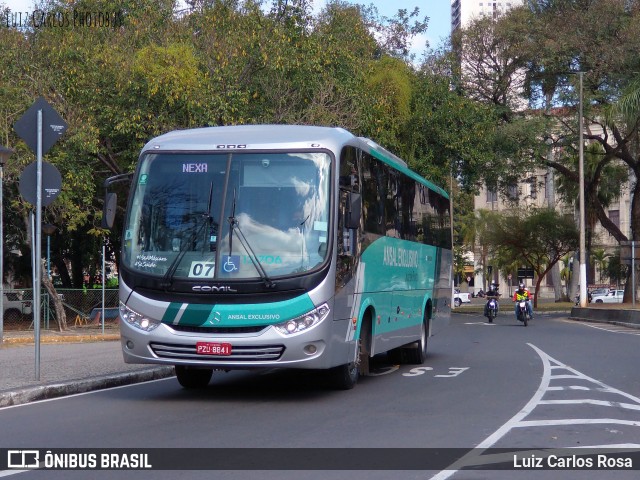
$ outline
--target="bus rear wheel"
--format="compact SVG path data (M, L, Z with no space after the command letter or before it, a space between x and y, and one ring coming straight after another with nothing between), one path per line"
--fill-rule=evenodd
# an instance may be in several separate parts
M422 323L421 328L421 333L420 338L412 348L406 350L408 364L409 363L419 365L424 363L427 355L428 333L429 330L428 325L428 320L429 319L425 318Z
M184 366L176 365L175 367L175 371L178 381L182 387L188 389L203 388L207 386L211 379L213 371L212 369L203 369Z

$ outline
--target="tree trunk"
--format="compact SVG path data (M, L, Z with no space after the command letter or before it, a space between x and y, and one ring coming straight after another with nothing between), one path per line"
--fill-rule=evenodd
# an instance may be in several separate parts
M46 289L54 305L56 321L58 325L58 330L61 332L67 330L66 313L63 307L62 302L51 280L47 274L46 268L42 268L42 284Z
M569 285L568 293L569 297L569 301L573 301L576 295L579 291L579 280L580 272L578 255L574 254L571 271L571 275Z
M559 264L555 264L550 272L554 290L554 300L557 302L562 300L567 301L563 297L564 293L563 292L562 283L560 273L560 268Z

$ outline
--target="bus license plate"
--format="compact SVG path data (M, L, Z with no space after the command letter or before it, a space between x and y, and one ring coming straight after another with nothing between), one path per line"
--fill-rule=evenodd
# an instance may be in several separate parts
M196 345L196 350L197 354L206 355L221 355L226 356L231 355L232 345L227 343L198 342L197 342Z

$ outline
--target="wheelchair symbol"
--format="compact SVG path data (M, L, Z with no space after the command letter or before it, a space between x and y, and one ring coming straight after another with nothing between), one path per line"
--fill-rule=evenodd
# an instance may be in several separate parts
M238 266L236 265L236 261L240 261L238 256L227 256L227 258L224 264L223 263L223 268L224 272L229 273L233 272L238 270Z

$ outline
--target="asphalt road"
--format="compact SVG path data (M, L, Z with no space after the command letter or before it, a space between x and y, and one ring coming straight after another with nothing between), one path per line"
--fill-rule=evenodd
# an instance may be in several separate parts
M52 449L233 448L232 455L246 455L246 470L174 471L91 471L91 478L162 478L267 479L452 479L517 478L527 479L638 478L640 459L632 470L513 470L513 454L508 455L509 470L499 471L449 469L388 471L384 470L267 470L252 455L251 448L270 448L276 465L304 465L306 451L294 449L344 449L349 458L342 463L333 450L318 450L330 469L357 462L393 460L402 455L446 456L452 452L458 457L473 448L463 460L472 465L487 463L495 466L506 462L494 449L526 449L525 457L537 456L539 449L586 447L640 447L640 372L636 365L640 348L640 330L607 325L570 322L559 315L539 315L528 328L521 325L504 312L494 325L486 324L480 316L455 314L448 329L430 340L430 354L424 366L390 365L384 356L376 359L374 374L361 380L353 391L332 391L320 373L289 371L215 373L209 388L198 391L183 390L174 378L8 408L0 409L0 448L23 449ZM12 474L15 479L46 478L87 478L87 471L9 471L0 476ZM168 450L167 455L189 454Z

